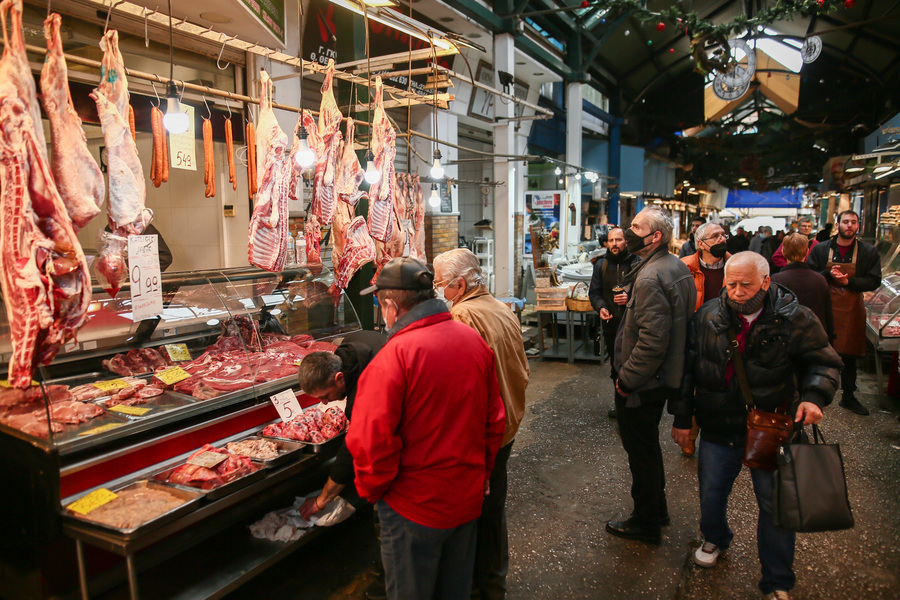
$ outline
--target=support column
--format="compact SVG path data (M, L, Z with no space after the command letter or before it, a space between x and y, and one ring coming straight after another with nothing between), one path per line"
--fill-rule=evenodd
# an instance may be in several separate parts
M566 163L578 166L582 166L582 130L583 84L578 82L572 82L566 84ZM580 240L581 208L581 195L582 181L573 175L568 177L565 205L560 208L560 248L568 255L570 244L577 244ZM571 225L571 212L569 208L570 203L575 205L575 224Z
M494 294L498 296L511 295L514 289L515 230L513 217L516 206L517 188L516 163L504 158L494 158L494 179L502 184L495 188L494 209ZM504 71L514 75L515 71L515 58L514 37L510 34L501 34L494 37L494 54L495 88L502 89L497 72ZM515 121L505 121L494 128L494 152L501 155L516 155L515 132ZM495 117L502 119L515 117L515 103L494 102Z
M621 174L621 132L620 119L616 119L616 123L609 123L608 174L615 179L615 187L609 189L608 202L609 222L621 225L622 223L619 202Z

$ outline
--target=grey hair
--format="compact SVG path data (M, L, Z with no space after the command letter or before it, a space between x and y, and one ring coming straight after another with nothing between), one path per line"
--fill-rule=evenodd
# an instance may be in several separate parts
M698 241L704 241L706 232L711 226L715 225L721 227L718 223L708 222L699 226L694 235L695 242Z
M800 216L798 223L809 223L814 224L814 219L808 216L802 216L801 218Z
M651 206L643 209L639 214L646 214L652 232L660 231L662 233L661 244L666 246L670 242L673 236L674 226L674 222L670 213L664 208L657 206Z
M465 248L457 248L440 254L433 259L434 270L441 269L443 276L448 279L454 279L460 276L465 280L467 287L475 287L484 285L486 281L478 257L472 252Z
M733 255L726 263L724 269L726 279L730 267L741 266L747 264L755 266L761 280L770 275L770 269L768 261L760 254L752 251L743 251Z

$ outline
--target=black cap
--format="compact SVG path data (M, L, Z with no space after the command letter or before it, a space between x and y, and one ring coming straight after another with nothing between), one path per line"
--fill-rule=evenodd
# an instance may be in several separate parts
M377 279L375 284L361 291L359 295L365 295L378 290L387 289L410 290L426 290L433 287L434 274L422 263L415 259L407 257L393 258L383 268Z

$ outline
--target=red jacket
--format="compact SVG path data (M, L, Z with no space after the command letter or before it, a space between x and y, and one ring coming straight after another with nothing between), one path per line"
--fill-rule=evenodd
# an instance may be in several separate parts
M402 516L424 526L444 529L456 527L477 518L481 512L485 482L489 478L505 429L505 411L499 392L492 351L475 330L451 319L449 312L440 312L414 321L394 334L365 370L359 381L352 422L345 441L354 461L356 488L361 497L373 502L383 499Z

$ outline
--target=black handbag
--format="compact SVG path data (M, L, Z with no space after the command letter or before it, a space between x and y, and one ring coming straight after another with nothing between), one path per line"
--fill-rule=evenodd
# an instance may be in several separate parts
M839 444L827 444L817 426L813 425L814 443L809 443L809 439L802 435L799 442L780 446L778 460L778 470L775 475L774 498L774 522L776 526L798 532L816 532L849 529L855 525L849 501L842 457Z

